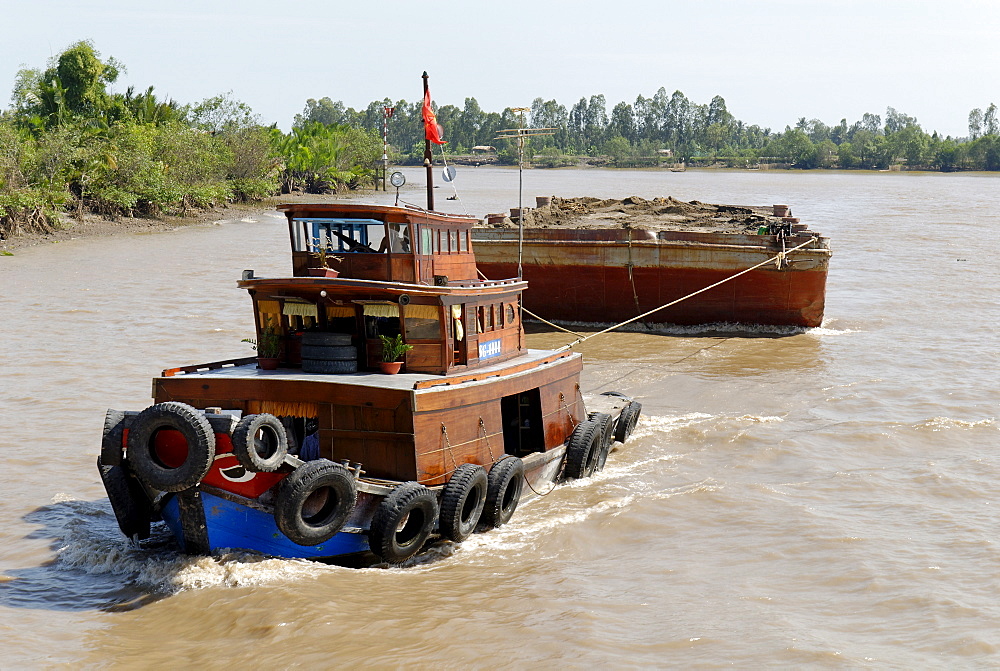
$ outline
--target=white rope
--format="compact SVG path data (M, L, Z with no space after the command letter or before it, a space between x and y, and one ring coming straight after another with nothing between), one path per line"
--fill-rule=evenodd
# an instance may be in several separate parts
M455 196L454 200L456 200L462 205L464 213L469 216L468 210L459 195L457 190L457 186L454 178L450 182L453 189L454 196ZM443 149L444 145L436 145L447 172L448 166L447 158Z
M790 253L817 241L819 237L812 237L807 241L793 248L780 252L776 255L758 264L692 293L620 323L607 328L603 330L580 338L556 350L558 352L567 350L591 338L611 331L681 302L696 295L703 293L720 285L772 262L776 262L779 268L784 267L780 264L787 264L786 256Z

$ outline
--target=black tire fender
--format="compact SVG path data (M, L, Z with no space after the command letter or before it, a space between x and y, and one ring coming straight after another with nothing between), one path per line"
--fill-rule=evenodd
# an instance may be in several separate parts
M328 374L333 374L352 373L357 372L357 360L324 360L302 359L302 372Z
M112 409L107 409L102 436L101 463L106 466L113 466L118 465L122 462L124 450L123 445L123 437L125 413Z
M356 360L358 357L357 347L353 346L335 346L313 345L303 345L301 351L301 359L324 360Z
M488 476L488 484L486 501L482 518L483 525L487 527L498 527L508 522L512 517L519 503L524 481L524 467L521 459L514 456L506 456L492 466Z
M352 337L350 334L322 332L316 331L307 331L302 334L302 346L351 346Z
M606 413L595 412L589 415L590 419L596 422L600 425L600 449L595 469L595 471L601 471L604 467L612 446L615 440L614 435L614 430L615 426L614 419L610 414Z
M437 499L430 490L414 481L409 481L398 486L379 504L372 519L369 534L370 550L382 560L391 563L400 563L411 557L420 550L431 533L437 519L438 510Z
M443 489L440 506L439 531L442 536L455 542L461 542L475 531L484 510L488 487L488 477L482 466L466 463L457 468Z
M274 516L276 524L283 534L296 544L304 546L314 546L329 540L343 527L355 505L357 498L357 487L353 476L343 465L324 459L307 462L296 469L280 482L275 502Z
M231 436L234 455L243 467L249 472L275 472L283 463L288 449L287 436L282 422L270 413L244 415L236 425Z
M215 435L210 423L204 414L187 404L176 402L165 402L148 407L137 415L130 429L126 457L134 473L152 488L167 492L179 492L197 485L207 474L215 456ZM164 429L171 429L180 432L186 440L188 450L184 461L176 468L163 463L156 451L155 442L156 433Z
M634 430L641 413L642 406L640 402L636 401L631 401L623 410L619 417L615 427L614 438L619 442L624 443L630 436Z
M125 536L132 539L143 540L150 536L150 526L153 516L152 505L141 484L130 475L125 465L106 466L99 459L98 464L99 472L120 529Z
M601 425L593 420L586 420L577 425L568 441L564 474L567 479L577 479L589 477L595 472L600 455Z

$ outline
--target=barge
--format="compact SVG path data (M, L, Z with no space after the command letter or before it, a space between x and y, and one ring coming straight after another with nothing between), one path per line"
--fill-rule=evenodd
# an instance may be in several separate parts
M824 315L826 282L831 252L829 241L792 216L787 206L751 207L684 202L669 198L644 199L550 198L538 198L542 206L524 213L522 275L533 289L525 294L525 308L544 319L571 322L620 323L682 298L772 258L777 260L643 318L642 322L686 325L728 323L807 327L820 326ZM485 277L517 277L519 236L516 219L491 214L486 223L473 230L479 267Z
M642 410L639 403L616 393L585 399L580 388L581 356L575 352L526 349L520 302L527 283L518 278L483 280L478 275L471 233L476 220L421 209L336 203L283 205L291 249L291 276L264 278L246 270L237 284L249 294L259 357L169 368L153 379L153 405L138 411L108 410L98 467L123 534L136 540L149 537L151 521L164 520L186 553L203 554L239 549L276 557L326 559L360 556L391 564L406 561L434 538L460 542L476 531L500 526L511 519L523 494L563 478L584 478L602 468L615 442L627 440ZM383 374L380 366L394 342L403 352L401 373Z

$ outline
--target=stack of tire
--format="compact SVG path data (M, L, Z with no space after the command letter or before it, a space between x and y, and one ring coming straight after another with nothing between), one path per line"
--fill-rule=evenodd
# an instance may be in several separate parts
M628 439L635 427L643 406L637 401L632 401L624 407L617 420L607 413L589 413L588 418L577 425L568 442L564 472L566 479L577 479L589 477L604 468L607 458L615 441L623 443Z
M319 332L304 332L302 338L302 371L310 373L337 374L357 372L358 367L357 363L358 355L357 348L351 344L351 334Z

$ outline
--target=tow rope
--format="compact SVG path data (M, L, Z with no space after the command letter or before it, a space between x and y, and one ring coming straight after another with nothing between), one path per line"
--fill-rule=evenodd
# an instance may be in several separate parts
M706 287L622 322L595 333L580 337L576 340L556 350L558 352L567 350L589 339L606 333L643 318L654 313L672 306L699 294L703 293L740 276L770 263L775 262L778 269L788 265L787 258L788 254L813 243L819 239L815 236L795 247L780 252L775 256Z

